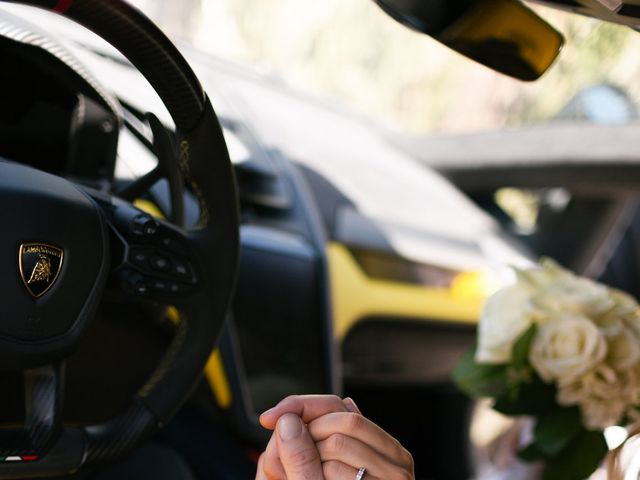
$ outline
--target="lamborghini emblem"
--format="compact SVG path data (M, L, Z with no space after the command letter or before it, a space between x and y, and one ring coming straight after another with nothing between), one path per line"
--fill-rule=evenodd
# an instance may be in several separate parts
M54 285L62 266L63 256L63 251L56 247L50 245L39 243L27 243L21 245L19 251L19 268L22 281L29 293L34 297L38 298L48 291Z

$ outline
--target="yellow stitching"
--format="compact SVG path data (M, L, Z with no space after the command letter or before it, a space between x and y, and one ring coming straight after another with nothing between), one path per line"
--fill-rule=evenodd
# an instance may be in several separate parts
M172 367L183 345L187 335L188 326L187 323L187 319L185 315L181 315L181 321L177 326L175 335L167 351L158 365L149 378L138 392L138 396L145 398L151 393L158 383L159 383L165 378L166 374Z
M196 196L200 207L200 217L197 227L206 227L208 224L210 219L210 215L208 207L202 191L199 185L191 178L190 163L190 143L186 140L182 140L180 144L179 161L179 166L185 181L189 183L193 192Z

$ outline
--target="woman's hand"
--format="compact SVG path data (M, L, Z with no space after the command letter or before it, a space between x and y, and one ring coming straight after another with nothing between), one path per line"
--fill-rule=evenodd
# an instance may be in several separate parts
M311 436L316 443L327 479L355 479L359 467L366 467L367 479L394 480L410 480L414 479L413 470L413 459L407 450L395 439L375 424L360 414L349 412L337 412L327 414L311 422L308 427Z
M365 480L414 480L412 456L395 439L361 414L353 401L349 399L343 400L335 396L290 396L261 416L260 422L265 428L276 429L267 448L260 460L256 480L343 480L354 480L361 466L366 468ZM282 441L279 431L294 419L298 420L301 428L299 434L292 442ZM305 453L288 454L294 446ZM312 441L315 447L315 453L310 447Z

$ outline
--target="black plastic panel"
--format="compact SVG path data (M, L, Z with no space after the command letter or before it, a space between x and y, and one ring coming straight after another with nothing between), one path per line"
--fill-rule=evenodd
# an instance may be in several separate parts
M279 242L277 251L273 247L265 234L264 245L257 245L255 235L250 246L245 240L241 249L240 274L233 311L251 398L254 408L260 412L272 406L287 395L295 393L315 393L325 391L325 335L321 316L323 311L321 277L319 270L319 261L313 254L313 250L297 237L290 236L288 241Z
M437 321L429 322L398 318L367 318L350 331L343 345L343 355L345 382L350 385L373 386L412 385L421 384L426 385L449 381L452 370L463 354L472 347L475 340L475 329L474 325L454 324Z
M620 15L625 16L640 18L640 5L630 4L625 2L617 13Z

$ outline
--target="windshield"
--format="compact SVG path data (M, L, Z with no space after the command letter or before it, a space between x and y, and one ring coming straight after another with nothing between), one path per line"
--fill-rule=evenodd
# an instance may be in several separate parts
M636 81L640 68L640 36L628 28L539 6L532 7L566 37L566 44L556 64L538 82L524 83L493 72L464 58L431 39L411 31L391 20L370 0L270 0L185 0L178 2L155 0L135 0L137 4L170 34L217 56L257 67L280 78L296 88L325 95L398 129L416 134L484 131L544 122L557 116L607 123L629 122L635 118L635 103L640 95L640 82ZM605 102L609 108L598 108Z

